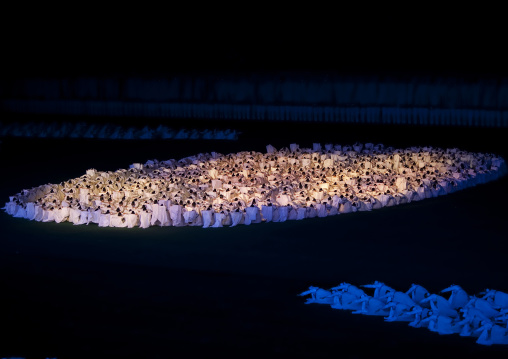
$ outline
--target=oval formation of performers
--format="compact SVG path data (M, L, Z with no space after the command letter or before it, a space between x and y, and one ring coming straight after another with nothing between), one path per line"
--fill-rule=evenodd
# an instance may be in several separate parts
M477 343L482 345L503 344L508 344L508 294L500 291L488 289L477 296L468 295L459 285L453 285L443 290L438 294L431 294L423 287L415 284L406 292L399 292L381 282L359 286L372 293L368 294L362 289L346 282L327 290L312 286L299 296L311 296L307 299L306 304L315 303L328 304L335 309L351 310L356 314L383 316L385 321L389 322L398 321L409 322L409 326L417 328L424 327L440 334L458 334L462 336L469 336L477 338Z
M216 153L196 155L179 160L155 161L131 164L130 168L107 172L90 169L83 176L56 184L48 184L24 190L10 198L4 209L10 216L45 222L70 222L76 225L94 223L102 227L199 226L204 228L243 225L264 222L280 222L378 209L447 194L468 187L494 180L506 173L505 160L495 155L429 147L398 149L369 143L346 146L326 144L322 150L321 144L314 143L312 148L300 148L296 143L279 150L268 144L266 153L246 152L224 155Z

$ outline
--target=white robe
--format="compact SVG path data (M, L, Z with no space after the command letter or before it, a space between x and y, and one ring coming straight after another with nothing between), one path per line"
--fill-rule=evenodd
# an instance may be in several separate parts
M202 210L201 213L203 221L203 228L207 228L213 225L214 213L212 210Z
M171 224L171 222L169 214L163 202L157 205L155 204L153 205L158 207L158 211L157 213L160 226L170 226Z
M306 218L306 207L298 207L296 211L297 211L296 221L297 220L302 220Z
M69 222L70 222L76 225L81 224L79 223L80 221L81 211L78 209L74 208L70 208L69 211Z
M139 215L130 213L125 215L126 223L126 224L128 228L132 228L139 225Z
M82 224L88 224L88 210L80 210L80 214L79 221L77 224L81 225Z
M151 219L152 215L150 212L142 211L140 214L140 225L138 225L142 228L148 228L151 224Z
M279 222L280 220L279 207L277 206L272 206L272 222Z
M159 219L159 205L155 203L150 206L152 211L151 219L150 221L150 225L152 226L156 225ZM159 223L160 225L160 222Z
M279 222L284 222L287 220L288 220L289 211L289 207L287 206L282 206L278 207L279 218Z
M230 213L232 221L231 227L237 226L242 220L243 214L242 212L238 212L234 211Z
M190 224L195 221L195 220L198 216L198 213L194 210L191 210L183 212L184 223L186 224Z
M246 208L246 212L250 219L251 223L257 223L261 222L261 220L260 211L258 207L254 206L252 208L252 206Z
M33 220L35 217L35 204L32 202L28 202L26 208L26 218L30 220Z
M101 227L109 227L110 225L110 214L103 214L101 213L99 220L99 222L98 226Z
M224 214L225 216L222 222L223 224L223 226L231 226L232 224L232 219L230 214L227 210Z
M117 214L113 214L115 215L110 216L110 226L113 227L118 227L122 228L123 227L127 227L127 224L125 219L124 216L120 216Z
M271 206L266 206L262 205L261 208L261 213L263 218L266 222L270 222L272 221L273 211L273 207Z
M385 194L378 195L376 199L380 202L382 207L383 207L387 206L390 199L390 196Z
M214 213L214 224L210 227L217 228L223 227L223 225L222 223L225 217L225 214L221 212L218 212Z
M201 215L202 214L198 214L194 220L190 225L193 226L197 226L202 227L203 225L203 219Z
M307 207L305 217L308 218L313 218L317 217L318 214L316 209L313 207Z
M101 211L99 207L98 209L92 212L92 218L90 222L97 224L98 224L100 220L100 217Z
M15 214L16 206L16 202L12 201L6 203L4 208L3 208L6 212L6 213L10 215L14 215Z
M42 221L45 222L50 222L54 221L54 211L49 209L43 211L43 217Z
M169 209L169 213L172 223L173 226L179 227L185 225L185 224L182 212L183 212L183 209L181 205L171 205Z
M332 216L337 215L339 214L338 209L338 208L334 206L330 206L328 210L328 216Z
M14 213L13 217L18 218L26 218L26 209L19 205L16 205L16 208L18 208L14 211L15 215Z
M281 206L287 206L285 205L289 204L290 198L289 196L284 194L279 194L281 195L278 195L276 199L277 199L277 204Z
M424 200L426 198L425 189L423 186L419 186L416 190L417 196L418 194L418 199L420 200Z
M43 215L43 211L42 206L38 205L36 205L35 208L35 215L34 220L37 221L42 221Z
M243 212L242 221L239 223L246 225L250 225L252 222L250 218L250 216L246 211L244 214Z
M54 215L55 221L56 223L60 223L65 221L68 219L69 215L70 212L69 207L63 207L54 210Z
M339 211L340 214L349 213L353 212L353 210L351 202L348 201L344 201L346 202L340 204Z
M326 217L328 214L326 209L326 205L322 204L317 204L316 207L317 212L317 216L321 218Z

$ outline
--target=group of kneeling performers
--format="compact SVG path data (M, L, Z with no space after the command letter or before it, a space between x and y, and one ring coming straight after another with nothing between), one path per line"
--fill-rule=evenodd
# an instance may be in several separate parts
M488 289L476 296L468 295L464 289L457 285L453 285L443 290L438 294L432 294L420 285L413 284L407 292L401 292L394 289L381 282L376 282L358 287L348 283L343 283L328 290L312 286L299 296L312 296L307 299L307 304L313 303L328 304L335 309L352 310L354 314L359 314L381 316L388 322L399 321L407 322L411 326L417 328L423 327L440 334L458 334L462 336L469 336L477 338L477 343L485 345L500 344L508 344L508 294L497 290ZM367 294L363 288L371 293Z
M225 155L212 152L175 160L162 161L152 160L144 164L134 163L129 168L106 172L89 169L83 176L57 184L48 184L22 191L11 198L4 208L9 215L38 221L71 222L76 225L94 223L102 227L199 226L206 228L265 222L280 222L377 209L443 195L471 186L498 178L506 172L505 160L492 154L473 153L452 149L445 150L429 147L395 149L369 143L346 146L326 144L323 149L316 142L312 148L300 148L296 143L279 150L268 144L266 153L247 152Z

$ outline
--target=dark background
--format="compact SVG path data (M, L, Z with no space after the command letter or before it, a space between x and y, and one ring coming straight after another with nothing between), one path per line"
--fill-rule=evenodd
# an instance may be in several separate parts
M373 7L362 4L332 7L294 6L282 9L265 6L225 7L216 4L205 6L191 3L166 9L112 9L105 6L62 9L39 8L4 10L2 26L2 74L25 76L29 74L88 75L175 73L207 71L274 71L287 70L310 71L322 70L361 74L386 72L406 74L427 73L436 75L453 74L460 76L493 76L506 75L506 53L503 48L504 24L500 8L466 7L450 11L419 6L399 8Z

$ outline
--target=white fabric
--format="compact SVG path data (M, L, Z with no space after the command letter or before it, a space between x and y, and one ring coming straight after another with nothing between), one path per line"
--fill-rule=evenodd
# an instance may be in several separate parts
M213 213L215 213L211 210L205 210L201 212L201 213L203 220L203 228L207 228L213 225L213 220L214 218Z

